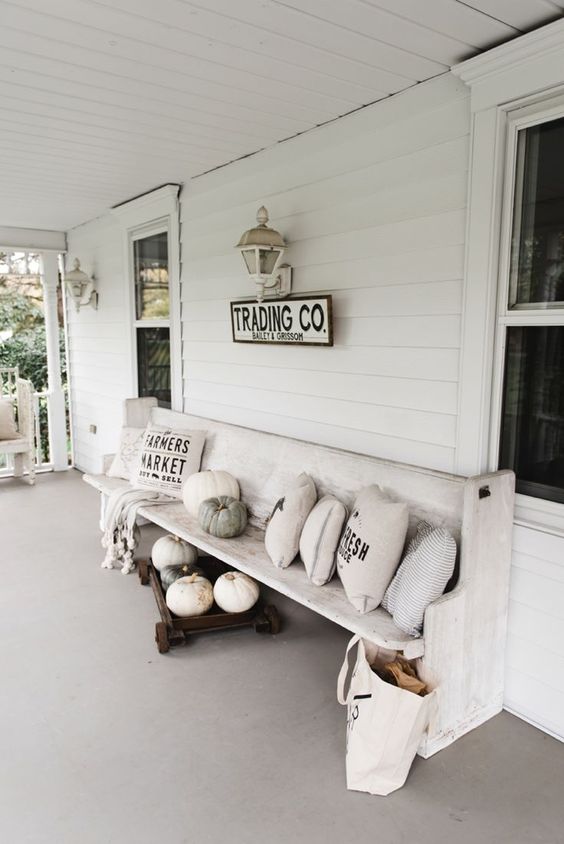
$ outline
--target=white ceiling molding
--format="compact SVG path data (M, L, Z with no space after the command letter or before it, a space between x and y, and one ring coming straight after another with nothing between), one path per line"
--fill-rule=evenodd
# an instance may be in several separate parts
M147 224L152 221L172 215L177 207L177 202L180 189L180 184L167 184L111 208L111 214L118 218L123 226L127 229Z
M471 102L473 111L478 111L527 97L564 84L564 19L555 22L491 50L486 53L454 66L451 71L471 88Z
M25 228L0 226L0 248L4 250L18 250L38 252L56 252L61 253L66 251L66 237L64 232Z

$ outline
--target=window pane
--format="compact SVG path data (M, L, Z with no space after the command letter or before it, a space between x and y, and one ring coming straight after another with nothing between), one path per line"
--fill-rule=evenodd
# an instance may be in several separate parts
M133 241L134 259L134 269L136 304L136 316L138 320L147 319L169 318L168 257L168 236L167 232L160 233Z
M168 328L137 328L138 390L139 397L152 396L157 398L160 406L171 407L171 379L170 356L170 334Z
M564 503L564 391L561 386L564 369L564 326L542 327L510 327L507 332L506 362L500 456L500 468L511 468L517 473L517 492Z
M562 153L564 146L564 118L520 131L518 142L514 226L512 248L510 306L541 302L544 306L564 302L564 157Z

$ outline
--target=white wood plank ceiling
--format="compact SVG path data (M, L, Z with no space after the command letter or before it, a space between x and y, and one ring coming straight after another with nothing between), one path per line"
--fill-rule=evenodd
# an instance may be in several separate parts
M452 64L563 15L564 0L279 0L11 0L0 0L0 225L65 230L102 213L106 208L165 182L178 182L285 139L446 71Z

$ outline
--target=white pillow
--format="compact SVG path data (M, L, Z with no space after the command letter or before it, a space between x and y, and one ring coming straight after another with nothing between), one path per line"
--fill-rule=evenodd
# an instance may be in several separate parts
M313 480L307 474L303 473L298 476L296 484L285 493L276 503L266 529L265 538L265 547L270 558L277 568L286 568L295 558L299 549L299 541L306 519L314 505L317 497L316 489Z
M7 440L16 438L19 436L15 422L13 405L11 401L7 399L0 399L0 440Z
M141 428L124 426L121 430L118 450L107 473L108 477L121 478L129 481L137 471L139 458L146 428Z
M362 490L358 495L344 531L338 549L338 572L349 601L360 613L367 613L379 606L400 559L404 544L408 525L408 509L405 503L392 501L378 486L371 486Z
M187 477L199 471L202 453L205 442L206 431L174 431L168 428L150 427L145 431L137 468L132 477L132 483L136 488L154 490L176 498L182 498L182 486Z
M326 495L320 499L311 511L306 520L299 542L300 555L309 578L314 584L320 586L330 581L334 574L336 566L336 556L337 548L344 523L347 517L347 509L339 500L332 496Z
M412 541L390 588L390 595L387 602L391 609L395 624L402 630L412 636L419 636L422 631L425 609L442 595L453 573L456 559L456 543L449 531L444 528L434 528L425 522L419 524L416 537Z

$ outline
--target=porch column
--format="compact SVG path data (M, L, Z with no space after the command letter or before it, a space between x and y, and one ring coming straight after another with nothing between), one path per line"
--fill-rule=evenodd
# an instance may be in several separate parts
M59 327L57 302L58 270L58 256L56 252L43 252L41 258L42 268L41 275L43 290L47 356L48 382L48 412L50 459L55 471L60 471L68 468L65 404L64 394L61 377L61 365L59 345Z

